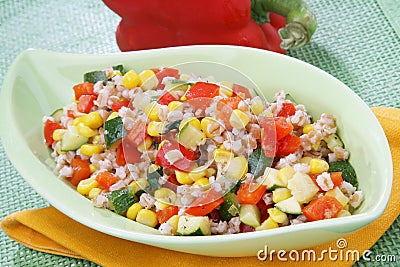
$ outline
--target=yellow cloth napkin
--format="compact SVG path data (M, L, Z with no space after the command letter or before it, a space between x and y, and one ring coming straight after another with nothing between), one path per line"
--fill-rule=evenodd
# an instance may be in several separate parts
M228 258L209 257L176 252L128 241L104 234L89 228L67 217L53 207L48 207L40 209L22 211L10 215L3 219L1 226L9 237L30 248L45 252L79 258L87 259L103 266L158 266L162 264L171 266L265 266L271 264L277 267L291 262L280 262L275 258L273 262L264 262L257 259L256 254L254 257ZM363 228L345 237L347 244L346 250L357 250L361 253L371 247L397 218L400 213L400 194L392 194L387 207L384 213L378 220ZM394 164L394 176L392 192L399 192L400 188L400 109L378 107L372 109L382 125L390 144ZM326 266L338 266L338 261L332 261L326 256L323 262L315 262L309 261L295 262L296 266L315 266L316 264ZM317 253L330 247L334 249L338 247L335 241L330 243L319 246L313 248ZM339 262L339 266L351 266L355 261Z

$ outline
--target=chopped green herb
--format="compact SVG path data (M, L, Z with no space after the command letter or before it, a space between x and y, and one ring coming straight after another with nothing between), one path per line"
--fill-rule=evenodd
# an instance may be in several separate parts
M127 135L121 117L118 116L114 118L106 121L104 126L105 130L104 134L106 143L106 148L109 149L111 145L121 139Z
M271 165L273 160L272 158L267 158L261 148L257 148L257 149L253 151L253 152L248 159L249 171L249 172L253 174L255 178L256 178L262 175L267 167Z
M93 71L84 74L84 81L87 82L95 84L96 82L101 81L105 81L106 79L106 72L104 71Z
M122 64L118 64L120 65L116 65L112 67L114 71L120 71L122 74L124 70L124 68Z

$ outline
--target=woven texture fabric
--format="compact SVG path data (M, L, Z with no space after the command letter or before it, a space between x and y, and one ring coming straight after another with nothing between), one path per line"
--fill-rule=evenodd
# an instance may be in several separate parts
M310 44L299 50L290 52L289 55L305 61L326 71L346 84L353 90L370 106L387 106L400 108L400 39L387 17L375 0L352 0L330 1L307 0L317 16L319 26ZM0 0L0 54L0 84L12 62L19 53L28 48L37 48L64 52L85 53L101 53L118 52L114 34L119 18L99 0L52 1L44 0ZM50 205L32 189L17 172L8 159L0 143L0 220L7 215L20 210L43 207ZM97 266L91 262L42 253L23 247L10 239L0 230L0 266ZM373 254L396 255L400 260L400 219L398 219L371 249ZM384 266L379 263L372 263L361 260L355 266ZM390 267L390 262L384 265Z

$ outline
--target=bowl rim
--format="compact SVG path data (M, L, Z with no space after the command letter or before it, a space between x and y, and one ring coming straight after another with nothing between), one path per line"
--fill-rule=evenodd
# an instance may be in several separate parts
M388 158L391 158L387 163L387 177L383 194L378 200L373 209L359 214L353 215L349 218L338 218L315 222L310 222L303 224L257 232L228 235L186 237L168 236L154 234L134 232L124 229L118 229L106 226L104 224L93 221L90 216L83 217L75 213L69 208L62 203L58 202L54 195L49 192L38 191L39 194L57 209L71 218L93 229L121 238L139 242L145 242L150 241L154 243L163 244L179 243L188 245L193 243L202 244L213 242L226 242L245 239L264 238L296 231L301 231L310 230L314 228L330 228L333 224L336 229L353 224L367 224L375 220L382 215L387 206L390 195L393 176L393 165L389 147L386 137L383 130L378 121L369 108L361 99L357 94L336 78L328 73L308 63L295 58L260 49L225 45L195 45L191 46L172 47L138 51L109 53L107 54L88 54L57 52L53 51L36 49L28 49L24 51L15 59L5 77L0 94L0 112L4 114L10 114L12 105L10 99L13 86L13 78L16 73L16 69L21 62L34 56L40 56L45 54L49 56L55 56L82 57L88 59L99 58L103 60L109 59L114 57L118 58L127 56L132 58L139 54L145 56L154 53L177 53L180 51L204 51L209 49L214 50L223 50L227 49L241 51L243 50L269 54L273 57L291 61L297 64L301 64L315 71L319 72L340 83L349 90L349 94L361 101L368 109L369 114L374 122L379 125L379 134L386 139L386 143L382 144L389 153ZM11 136L11 132L17 132L15 123L7 125L3 122L0 126L0 136L7 155L19 173L35 190L41 187L31 178L29 173L24 166L31 159L35 157L32 152L29 156L23 157L19 157L18 152L22 151L27 152L26 148L14 149L14 144L23 138L22 135L15 135ZM49 176L51 172L47 169Z

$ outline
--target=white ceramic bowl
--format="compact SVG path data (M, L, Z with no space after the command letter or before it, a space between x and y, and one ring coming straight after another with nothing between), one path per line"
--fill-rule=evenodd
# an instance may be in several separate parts
M125 239L174 250L197 254L216 256L255 256L266 244L269 249L301 249L332 241L363 227L376 219L383 213L389 198L392 179L392 163L389 147L384 133L376 118L365 103L344 84L325 72L306 63L290 57L258 49L230 46L188 46L154 50L102 55L90 55L68 54L34 50L27 50L20 55L12 65L2 87L0 103L0 112L5 115L0 127L0 132L4 146L10 159L25 180L51 204L71 218L96 230ZM106 210L94 208L90 202L52 172L52 163L48 149L43 145L42 124L42 116L50 114L54 110L68 103L72 97L71 86L81 82L83 73L122 63L128 68L143 69L161 66L169 66L192 61L207 61L226 64L241 71L255 82L267 98L271 99L276 91L283 90L289 93L300 103L305 104L309 112L315 117L324 112L332 114L337 118L339 133L351 155L351 161L357 172L360 189L365 193L365 201L353 216L313 222L270 230L232 235L183 237L159 235L157 231Z

